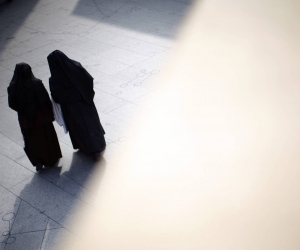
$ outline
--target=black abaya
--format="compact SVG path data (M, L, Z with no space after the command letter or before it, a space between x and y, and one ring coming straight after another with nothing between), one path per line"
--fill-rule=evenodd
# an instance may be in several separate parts
M59 50L54 51L47 57L51 73L51 76L49 80L51 94L55 102L60 104L64 119L69 132L74 149L79 149L85 153L90 154L103 151L106 145L104 135L105 133L100 121L96 108L93 101L94 94L93 87L93 79L87 71L82 67L80 63L70 59Z
M34 166L40 165L51 166L62 156L57 136L52 123L54 121L54 117L52 109L52 105L48 94L42 82L32 74L30 66L24 63L21 63L16 65L14 76L8 88L8 95L9 106L18 113L18 118L25 145L24 149L29 159Z

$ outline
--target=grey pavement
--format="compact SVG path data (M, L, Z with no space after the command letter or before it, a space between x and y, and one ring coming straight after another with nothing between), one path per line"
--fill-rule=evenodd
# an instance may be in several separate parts
M155 80L163 72L163 67L176 43L176 34L185 15L192 4L191 0L22 0L8 2L1 0L0 5L0 206L0 249L28 250L43 249L54 249L64 235L81 236L71 230L69 221L78 204L90 205L89 198L94 196L94 190L90 190L87 184L94 171L102 171L104 180L106 171L114 171L110 166L110 161L120 153L126 140L130 140L130 135L125 128L135 126L131 120L141 114L147 114L148 107L143 103L158 87ZM47 63L47 55L55 49L61 50L71 58L81 62L94 78L95 102L100 118L106 132L107 147L100 161L96 163L73 148L68 134L64 134L63 129L54 122L55 127L60 143L63 155L56 167L37 173L27 158L23 149L23 140L19 126L16 113L8 107L7 94L6 89L12 77L15 65L21 61L30 64L36 77L41 79L49 91L48 80L50 73Z

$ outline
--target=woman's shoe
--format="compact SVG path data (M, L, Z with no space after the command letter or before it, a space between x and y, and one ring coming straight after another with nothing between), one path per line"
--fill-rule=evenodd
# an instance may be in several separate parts
M94 161L98 161L101 156L100 152L95 152L94 154L93 152L93 157Z
M43 169L43 165L40 163L36 165L36 171L38 172L42 170Z

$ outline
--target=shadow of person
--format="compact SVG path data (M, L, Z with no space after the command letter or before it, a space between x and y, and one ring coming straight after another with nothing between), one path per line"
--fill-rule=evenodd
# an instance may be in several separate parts
M74 151L72 161L70 165L70 167L68 171L64 172L64 176L65 175L76 182L87 190L92 191L89 184L92 180L94 175L100 175L102 180L106 169L106 161L104 157L100 155L99 160L95 161L90 157L79 150L75 152Z
M23 248L24 244L32 249L38 249L44 241L44 235L49 233L58 228L68 228L67 218L74 210L77 204L78 199L61 189L55 182L59 182L61 167L47 170L43 173L35 174L25 180L14 187L13 191L15 195L21 198L21 202L18 202L18 208L15 213L15 217L10 230L7 240L13 240L12 236L16 239L12 242L8 242L5 246L5 249L30 249L28 248Z
M145 33L168 38L174 38L176 33L176 27L178 27L182 21L184 15L193 4L193 0L175 1L162 1L165 3L162 5L161 1L151 1L151 7L146 4L144 0L136 0L134 4L130 1L126 0L120 0L113 3L109 0L99 1L90 1L90 3L86 3L86 0L79 0L73 10L72 14L83 17L86 19L91 19L97 22L106 23L110 25L119 26L128 30L133 30L138 33ZM87 9L97 10L92 14ZM154 24L159 20L160 22L160 27ZM125 16L127 16L127 20L123 20ZM86 11L82 10L85 5ZM155 17L152 21L150 17Z
M88 185L94 174L99 175L100 170L101 179L105 173L106 165L106 160L102 157L96 162L81 152L79 151L73 153L72 160L68 171L63 172L65 162L58 161L53 167L47 168L16 186L13 192L23 200L16 203L16 211L9 213L3 218L8 221L9 225L5 231L5 237L2 237L5 242L0 245L6 249L21 249L25 241L34 247L42 245L47 246L54 245L60 241L62 235L68 234L72 235L78 232L70 231L72 222L75 216L81 216L82 214L78 213L77 208L78 203L81 206L89 205L94 197L93 190L90 190ZM21 238L21 234L26 236ZM70 191L72 188L73 194ZM13 218L8 217L13 215Z
M1 34L0 45L0 57L2 56L1 55L4 51L5 46L11 42L11 41L16 39L15 34L23 24L23 20L27 20L26 19L34 9L35 7L39 2L39 0L18 1L6 0L0 0L0 11L1 17L5 16L8 20L6 24L10 26L10 28L5 30L5 34ZM11 20L11 16L13 16L16 12L17 10L18 15L17 22L12 22Z
M60 180L61 178L62 166L59 166L59 161L58 161L51 167L43 168L43 170L38 173L39 176L46 180L47 180L55 185L58 185L59 187Z

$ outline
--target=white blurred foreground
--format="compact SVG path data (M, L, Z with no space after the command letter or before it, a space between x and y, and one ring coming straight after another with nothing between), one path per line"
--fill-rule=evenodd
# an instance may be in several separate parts
M151 112L143 117L135 117L138 129L123 154L112 163L114 171L107 169L104 175L95 176L91 184L93 189L99 191L93 208L82 208L74 222L74 229L79 233L78 241L65 241L61 249L78 250L86 249L121 250L198 250L203 249L254 250L299 249L300 213L300 76L300 30L299 1L206 0L196 3L179 35L179 44L170 60L164 76L160 78L162 87L151 99Z

